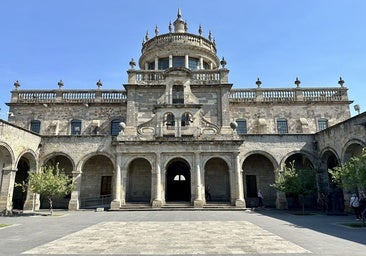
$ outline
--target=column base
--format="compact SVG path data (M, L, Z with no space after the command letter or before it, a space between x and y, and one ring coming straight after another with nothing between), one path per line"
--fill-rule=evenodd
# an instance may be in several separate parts
M110 209L112 210L116 210L121 208L122 202L119 200L113 200L110 205Z
M203 200L195 200L194 203L194 208L203 208L203 207L205 203Z
M235 206L238 208L246 208L246 204L244 200L238 199L235 201Z
M161 208L163 203L162 202L161 200L153 200L152 204L152 208Z
M68 210L72 211L76 211L80 209L79 200L77 199L72 199L69 201Z
M36 211L40 209L40 203L39 198L37 199L38 198L33 199L31 198L30 200L26 200L24 204L23 210L30 211Z

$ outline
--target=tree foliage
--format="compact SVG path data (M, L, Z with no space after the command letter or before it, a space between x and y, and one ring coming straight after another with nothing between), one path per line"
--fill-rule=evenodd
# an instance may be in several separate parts
M20 185L23 189L27 189L32 192L39 194L47 198L49 202L50 209L50 213L53 214L53 200L60 197L65 196L73 191L74 185L72 179L67 176L64 172L59 169L58 164L54 166L44 166L37 172L29 172L28 181Z
M332 182L336 183L338 186L356 191L359 189L366 189L366 149L363 149L361 155L352 157L350 160L333 169L327 170L331 175Z
M303 169L295 169L295 163L296 162L292 161L289 166L284 166L280 169L276 170L277 178L275 183L270 186L274 187L278 191L284 192L288 195L292 196L296 198L303 197L307 195L316 193L317 189L316 178L316 172L313 168ZM304 209L304 201L302 205Z

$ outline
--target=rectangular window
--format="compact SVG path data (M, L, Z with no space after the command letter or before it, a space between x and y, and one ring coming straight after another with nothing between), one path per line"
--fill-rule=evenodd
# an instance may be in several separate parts
M79 120L72 120L71 123L71 135L80 135L81 133L81 121Z
M247 175L245 176L246 180L246 187L247 197L257 197L257 186L256 175Z
M120 119L115 119L111 121L111 135L114 136L118 136L119 132L121 131L120 124L123 121Z
M112 176L102 176L101 179L101 186L100 195L110 195L112 192Z
M189 58L189 69L194 70L200 69L199 68L199 59L195 58Z
M318 130L320 131L328 128L328 120L326 119L319 119L318 122Z
M277 132L280 134L284 134L288 133L288 131L287 120L285 119L277 119Z
M243 120L236 120L237 126L237 130L236 128L237 134L246 134L247 132L247 125L246 120L242 119Z
M185 58L183 57L173 57L173 67L185 67Z
M163 58L159 59L158 65L158 69L160 70L164 70L169 68L169 58Z
M36 133L40 133L40 128L41 122L38 120L33 120L31 121L30 130Z

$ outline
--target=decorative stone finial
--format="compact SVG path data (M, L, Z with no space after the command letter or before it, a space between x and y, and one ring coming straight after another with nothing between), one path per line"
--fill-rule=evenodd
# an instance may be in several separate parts
M156 24L155 31L155 36L158 36L159 32L158 26Z
M230 126L233 131L235 131L237 129L238 125L236 121L234 121L230 123Z
M149 39L149 35L148 30L145 35L145 40L148 41Z
M132 58L130 62L129 63L129 64L131 68L131 69L135 69L134 68L136 64L133 58Z
M341 78L343 77L340 77L338 83L342 88L344 86L342 85L346 82Z
M18 80L17 79L14 83L15 90L19 90L18 89L20 86L20 84Z
M188 27L187 24L182 18L181 12L179 8L178 9L178 13L177 18L174 22L173 24L174 26L174 32L177 33L185 33Z
M96 84L98 88L99 90L101 86L102 88L102 83L100 79L99 79Z
M224 58L223 56L222 59L220 62L220 63L222 66L222 68L226 68L225 67L227 63L225 59Z
M295 83L298 89L299 87L301 83L301 82L298 78L297 76L296 79L294 83L294 85Z
M208 38L211 42L212 40L212 34L210 30L209 32Z
M198 31L200 36L202 36L203 30L202 31L202 26L200 24L199 29Z
M120 134L124 134L124 130L126 129L126 124L124 122L120 122L119 125L121 132L120 130Z
M258 88L260 88L262 83L258 77L257 79L256 84Z
M60 89L64 86L64 84L62 80L61 79L58 83L59 90Z
M172 33L172 24L170 20L169 25L169 33Z

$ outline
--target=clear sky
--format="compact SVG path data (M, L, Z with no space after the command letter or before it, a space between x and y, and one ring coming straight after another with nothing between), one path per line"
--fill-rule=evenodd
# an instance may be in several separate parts
M58 89L57 83L61 78L64 83L64 89L96 89L96 83L100 78L103 83L103 89L123 89L122 84L127 83L127 74L128 64L131 58L138 60L140 56L141 44L146 32L152 37L157 24L161 34L168 33L169 22L176 20L178 7L182 12L182 18L188 22L188 32L198 34L198 26L202 24L204 37L211 31L216 42L219 58L225 57L228 63L226 67L230 69L229 82L233 83L235 88L254 88L257 77L261 79L263 88L295 87L294 81L297 76L301 81L301 87L337 87L340 75L345 81L345 86L349 88L348 95L354 102L350 108L354 116L353 104L359 104L362 112L366 109L366 91L365 87L366 57L366 0L203 0L198 1L184 0L64 0L60 1L34 0L2 0L0 8L0 105L2 109L0 118L7 119L5 102L9 102L14 81L19 80L22 89Z

